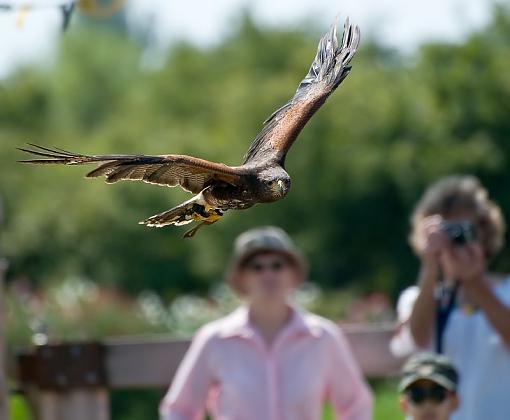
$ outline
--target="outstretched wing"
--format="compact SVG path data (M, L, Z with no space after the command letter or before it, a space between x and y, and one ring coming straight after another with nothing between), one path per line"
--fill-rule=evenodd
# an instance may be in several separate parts
M100 163L100 166L85 176L89 178L105 176L107 183L113 183L123 180L138 180L153 184L171 187L179 186L188 191L198 193L205 187L215 180L222 181L234 185L239 183L242 173L241 169L184 155L82 155L55 148L54 149L30 144L31 148L19 148L22 151L39 157L36 159L22 160L21 163L38 164L54 164L79 165L93 163Z
M254 140L245 156L244 163L277 158L282 163L286 154L294 141L306 123L351 71L350 63L358 47L360 39L360 32L358 26L352 26L346 19L341 45L338 45L336 33L336 22L326 34L320 40L315 58L306 77L302 80L293 98L277 110L265 121L263 129Z

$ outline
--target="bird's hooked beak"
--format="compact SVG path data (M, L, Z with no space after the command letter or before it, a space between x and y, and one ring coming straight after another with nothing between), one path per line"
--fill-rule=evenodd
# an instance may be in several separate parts
M281 179L277 181L277 183L278 189L281 194L284 195L286 191L285 184Z
M282 197L286 195L288 191L288 184L283 180L280 179L276 181L277 193L278 193L280 197Z

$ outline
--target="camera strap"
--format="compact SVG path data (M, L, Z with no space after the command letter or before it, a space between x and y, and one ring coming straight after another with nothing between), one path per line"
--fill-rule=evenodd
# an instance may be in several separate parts
M446 328L448 320L455 306L457 294L460 282L456 281L453 288L448 288L443 285L441 287L438 291L439 292L436 297L436 342L435 340L436 348L436 352L440 354L443 352L443 340L444 332Z

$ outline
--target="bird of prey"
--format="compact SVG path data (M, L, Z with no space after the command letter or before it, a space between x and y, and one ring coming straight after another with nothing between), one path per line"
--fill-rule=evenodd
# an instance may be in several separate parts
M245 155L243 164L239 166L230 166L184 155L87 155L74 153L57 148L49 148L30 144L31 148L19 148L24 152L36 155L37 159L23 160L22 163L79 165L99 162L98 167L86 175L87 178L106 177L106 183L114 183L123 180L138 180L148 183L171 187L179 186L195 195L189 200L167 211L148 218L140 223L152 227L162 227L168 225L180 226L193 222L199 222L194 228L185 233L184 237L192 237L200 227L216 223L227 210L248 208L258 203L268 203L282 199L289 191L291 179L284 166L286 154L305 125L351 71L350 63L358 47L360 39L359 28L350 24L347 18L344 27L342 39L338 44L335 23L320 40L316 55L306 76L299 85L293 97L266 120L263 128L253 141Z

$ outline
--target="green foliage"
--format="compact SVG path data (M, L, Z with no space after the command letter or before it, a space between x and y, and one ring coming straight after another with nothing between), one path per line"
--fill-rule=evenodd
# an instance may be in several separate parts
M410 60L368 41L354 61L352 74L311 121L289 154L287 168L293 178L293 187L286 200L227 215L218 225L202 230L196 239L183 241L179 228L149 229L137 225L137 221L172 206L188 196L183 192L133 183L108 186L100 182L81 180L86 168L23 167L15 162L23 155L14 149L28 141L89 153L185 153L236 165L261 126L261 122L291 95L312 60L318 38L313 31L260 29L246 16L220 45L206 49L183 43L169 50L161 68L149 70L142 65L143 50L133 41L117 32L75 27L63 40L56 65L49 71L23 70L0 83L0 193L5 202L5 221L1 243L11 265L9 279L26 278L39 285L71 276L90 278L102 284L115 284L134 294L149 288L171 298L183 293L206 291L223 276L234 237L247 228L264 224L279 224L292 234L311 260L311 279L326 287L353 287L358 293L376 290L394 293L413 280L417 265L406 244L409 212L426 185L440 176L460 171L478 174L504 209L510 208L510 197L506 192L510 177L505 168L509 153L510 64L510 16L506 8L495 8L493 23L460 45L439 44L426 46ZM498 268L510 269L507 251L497 261Z
M6 295L7 319L7 341L12 346L28 345L33 342L43 344L47 341L100 339L106 336L119 335L160 333L175 330L170 318L170 310L166 311L161 303L148 293L142 294L135 300L111 288L101 288L89 281L72 278L60 283L47 286L44 291L33 293L20 287L9 291ZM189 334L195 331L188 327L185 333ZM187 322L182 322L181 330L187 326ZM162 308L165 312L161 316Z
M242 303L229 288L222 284L214 288L206 298L193 295L180 295L167 304L156 293L147 290L139 294L135 299L115 288L100 286L90 281L78 278L69 278L64 281L52 284L39 291L31 291L27 284L19 282L10 287L5 296L7 317L6 328L7 341L13 346L28 345L33 342L57 342L61 340L99 340L109 336L120 335L140 335L154 333L169 333L177 337L190 337L201 325L227 315ZM362 320L388 321L388 304L379 300L376 293L370 298L354 300L351 294L339 291L324 293L316 286L307 283L294 294L293 301L298 307L305 308L326 317L351 321Z

